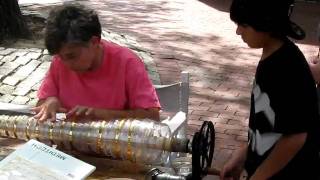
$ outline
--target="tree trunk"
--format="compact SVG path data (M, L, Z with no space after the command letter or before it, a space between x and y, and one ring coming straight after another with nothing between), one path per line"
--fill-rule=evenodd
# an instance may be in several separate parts
M27 25L23 17L19 7L18 0L0 0L0 42L6 38L25 38L29 35L29 31L27 27Z

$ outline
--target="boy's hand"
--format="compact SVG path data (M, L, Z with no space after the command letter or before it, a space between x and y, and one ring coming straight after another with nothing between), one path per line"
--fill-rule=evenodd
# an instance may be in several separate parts
M66 116L67 116L67 120L72 121L74 121L79 118L83 118L92 119L96 118L95 115L95 109L91 107L83 106L76 106L68 112Z
M243 147L234 153L234 154L231 158L224 166L220 173L220 180L239 180L242 172L243 171L245 162L247 150L247 146L245 146Z
M224 166L220 174L220 179L223 180L239 180L243 169L242 165L241 165L237 162L230 160L232 161L228 161Z
M35 112L36 114L34 117L34 118L39 120L40 121L44 121L50 118L52 121L56 121L56 114L57 112L61 112L62 113L67 111L66 109L61 107L60 104L59 100L55 97L49 97L40 105L31 109L31 110Z

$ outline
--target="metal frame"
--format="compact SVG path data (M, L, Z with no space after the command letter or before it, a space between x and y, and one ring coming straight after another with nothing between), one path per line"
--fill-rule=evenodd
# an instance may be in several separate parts
M161 122L168 124L170 128L173 135L179 138L187 138L186 136L187 122L188 111L189 93L189 72L185 71L184 70L181 74L180 81L176 83L165 85L154 85L162 107L163 112L167 112L176 113L174 117L172 118L167 119Z

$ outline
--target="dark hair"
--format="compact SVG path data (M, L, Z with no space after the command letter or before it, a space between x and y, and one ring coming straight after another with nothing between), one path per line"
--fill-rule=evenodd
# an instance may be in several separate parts
M52 10L49 14L45 30L45 45L48 50L49 54L54 54L58 53L64 43L80 43L86 44L91 38L93 36L101 37L101 25L98 16L94 11L83 6L78 4L67 4L58 7Z
M304 39L305 35L304 31L297 25L291 21L290 22L290 17L294 1L295 0L233 0L232 4L230 8L230 16L231 20L240 25L248 25L258 31L264 32L268 32L272 35L279 38L284 38L287 36L297 39Z

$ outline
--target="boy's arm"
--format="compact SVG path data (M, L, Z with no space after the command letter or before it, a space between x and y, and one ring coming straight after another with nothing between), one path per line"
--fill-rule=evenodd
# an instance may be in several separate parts
M34 108L31 110L37 114L33 117L41 121L45 121L49 119L50 117L50 120L55 121L56 119L56 113L59 112L64 112L68 111L64 108L62 108L59 99L56 97L47 97L49 98L41 99L39 100Z
M272 176L278 172L285 167L288 163L298 152L303 146L306 140L307 134L308 133L300 133L298 134L286 135L280 138L273 149L270 154L258 168L250 179L251 180L262 180L270 178Z
M56 97L48 97L44 99L39 99L36 104L36 107L40 106L46 102L50 101L56 103L58 103L60 106L60 102L58 98Z
M36 107L40 106L44 103L46 99L41 99L37 101L36 106Z
M239 179L242 172L244 168L245 161L247 157L248 146L246 143L246 145L242 147L232 155L232 157L224 164L223 168L220 173L220 180L230 179L231 178L235 179Z

